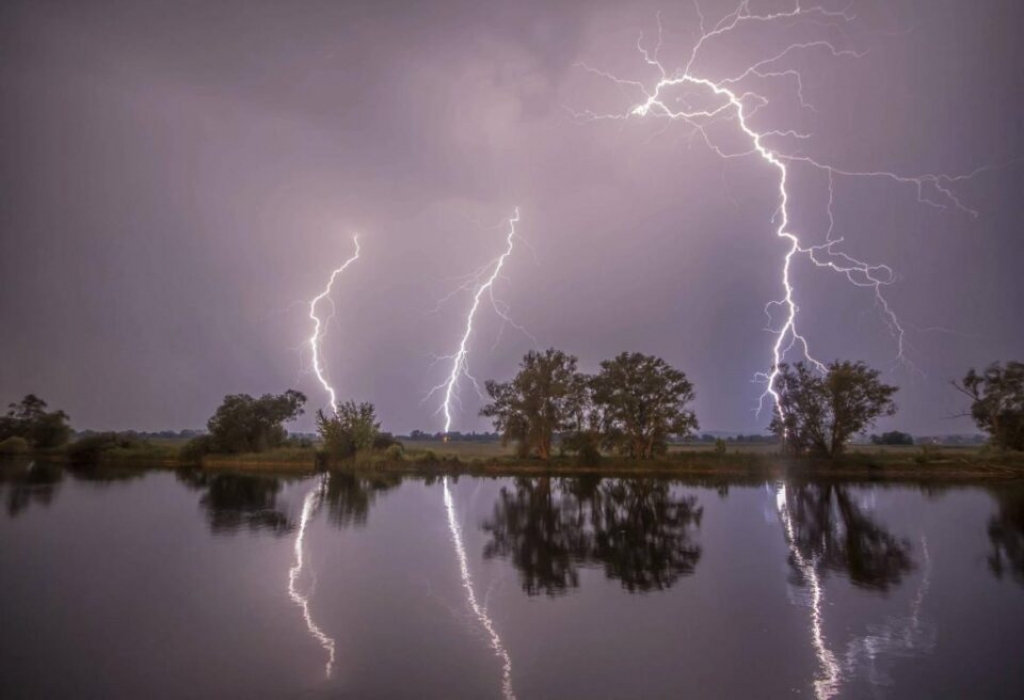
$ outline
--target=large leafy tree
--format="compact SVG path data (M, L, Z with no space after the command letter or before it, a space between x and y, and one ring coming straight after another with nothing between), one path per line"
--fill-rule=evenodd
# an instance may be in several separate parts
M586 379L577 372L577 358L552 348L543 352L531 351L524 356L518 373L511 381L501 383L490 380L486 382L486 390L492 401L481 410L481 415L492 418L496 430L502 434L503 444L515 443L520 456L535 455L546 460L551 456L554 433L575 429L582 419L586 403Z
M265 394L258 399L246 394L228 395L207 424L212 451L229 453L258 452L280 446L288 435L282 424L302 415L307 396L297 390L289 390L279 395Z
M347 458L354 456L358 451L372 448L380 433L380 423L377 421L373 404L366 402L357 404L352 400L339 405L334 417L328 417L321 411L317 411L317 427L325 449L332 457Z
M32 393L24 397L20 403L12 403L6 416L0 418L0 441L12 437L20 437L36 448L45 448L56 447L67 443L71 435L68 415L63 410L47 411L47 403Z
M894 415L897 407L891 398L899 388L882 383L879 379L880 372L863 363L837 360L828 365L824 373L802 362L792 366L781 364L774 388L779 400L769 429L780 437L786 447L796 453L808 451L832 458L842 453L849 439L854 435L865 431L878 417Z
M980 373L971 369L960 384L953 384L972 400L970 412L978 427L988 433L997 445L1006 449L1024 450L1024 362L1009 361L1004 368L1000 363L994 363Z
M601 424L606 444L637 459L648 459L666 450L668 436L685 436L698 427L696 415L686 407L695 397L693 386L682 371L677 370L660 358L639 353L623 353L613 359L602 362L600 371L591 381L594 405Z

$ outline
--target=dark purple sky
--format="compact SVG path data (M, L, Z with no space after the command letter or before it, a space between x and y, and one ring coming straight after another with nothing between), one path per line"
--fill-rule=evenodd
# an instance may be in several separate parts
M301 345L312 329L301 301L316 294L360 232L364 254L336 286L337 316L325 341L325 364L341 397L373 401L389 430L438 429L437 402L420 400L448 369L430 358L453 351L470 298L464 294L434 303L501 249L500 221L520 206L522 240L497 288L514 316L539 342L577 354L585 371L622 349L656 353L686 372L698 388L697 413L705 429L759 431L769 417L753 415L761 389L751 378L768 365L772 340L762 306L780 295L779 267L785 248L769 222L777 203L778 174L755 156L723 161L683 126L653 119L595 123L573 118L574 111L625 112L631 103L616 86L580 68L580 62L650 84L657 78L635 50L638 32L653 36L659 9L664 24L663 63L676 69L692 45L699 21L690 3L80 2L31 1L0 7L0 402L34 392L69 412L76 427L158 429L202 426L225 393L304 390L315 407L325 402ZM899 277L885 292L905 325L914 372L894 362L897 349L867 291L798 260L792 270L805 333L818 357L864 359L900 386L901 414L880 426L920 432L971 431L969 422L947 418L964 407L947 380L995 359L1024 359L1023 164L1024 45L1017 39L1024 12L1010 0L855 0L845 29L766 27L717 39L696 68L710 79L724 78L792 42L820 36L865 53L859 60L807 49L785 65L803 71L805 96L817 111L800 108L784 80L761 86L774 101L756 119L758 128L808 130L814 136L790 149L850 170L959 174L996 165L954 189L978 217L919 204L913 187L877 178L836 181L836 231L850 254L891 265ZM533 341L484 308L471 346L470 365L479 378L507 378ZM823 241L827 195L820 178L794 170L791 186L793 224L810 243ZM467 384L454 429L483 429L478 401ZM705 0L700 5L713 23L735 5ZM754 12L793 5L753 1ZM723 126L721 143L742 143Z

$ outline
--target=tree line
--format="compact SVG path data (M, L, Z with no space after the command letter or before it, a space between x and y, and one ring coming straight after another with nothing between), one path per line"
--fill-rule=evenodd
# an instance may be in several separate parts
M690 438L700 425L691 405L697 393L685 373L657 357L628 351L602 362L594 375L579 372L577 358L558 349L527 352L512 380L489 380L484 384L490 400L480 412L490 419L503 444L513 446L520 458L550 459L557 451L575 455L581 464L594 463L605 452L644 461L665 454L671 441ZM780 365L771 388L777 401L768 429L788 453L836 457L843 453L853 436L866 433L878 418L896 414L894 396L899 388L881 382L879 371L859 362L837 360L825 366L803 362ZM198 461L204 454L261 452L286 446L313 447L310 439L290 436L283 425L303 415L306 395L290 389L279 395L228 394L207 424L207 432L190 440L180 451L183 461ZM1024 362L995 363L980 372L972 369L952 386L970 399L968 414L997 448L1024 451ZM403 444L381 428L372 403L348 401L339 405L332 416L318 410L316 418L322 453L333 459L347 459L366 451L380 452L389 458L402 458ZM62 410L51 411L43 400L31 393L0 417L0 456L63 447L73 435L68 415ZM135 433L96 433L82 436L69 450L89 455L137 441ZM874 444L909 444L913 440L905 433L893 431L872 438Z

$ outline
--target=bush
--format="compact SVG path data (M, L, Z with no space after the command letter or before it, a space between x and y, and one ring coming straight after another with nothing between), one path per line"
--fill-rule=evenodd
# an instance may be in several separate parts
M12 436L0 442L0 456L14 456L27 454L30 450L29 442L21 437L16 436Z
M384 456L387 461L402 461L404 458L404 448L401 443L397 442L387 447L384 451Z
M181 447L178 454L180 462L188 464L199 464L204 456L213 451L213 441L211 437L207 435L201 435L190 440Z
M118 437L116 433L108 432L88 435L80 438L70 445L66 451L70 462L77 465L92 464L98 462L102 454L118 446Z
M926 464L931 462L938 457L939 450L936 446L929 444L921 444L919 454L914 457L914 461L918 464Z

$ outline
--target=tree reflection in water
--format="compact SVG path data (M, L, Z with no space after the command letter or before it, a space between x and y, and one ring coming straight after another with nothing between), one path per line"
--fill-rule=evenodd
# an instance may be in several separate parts
M652 479L602 479L595 477L557 479L546 477L517 479L512 488L502 487L491 517L481 527L491 537L484 549L484 557L509 557L520 573L523 589L529 594L557 595L579 586L579 567L601 564L608 578L619 580L626 591L635 592L669 589L680 577L693 573L701 555L701 546L693 541L704 511L695 496L678 493L668 481Z
M330 522L340 528L360 527L366 524L370 509L376 502L378 496L400 485L402 480L400 476L377 475L369 478L362 478L342 472L333 472L328 480L324 496Z
M792 544L806 560L812 560L820 573L833 572L846 574L852 583L860 587L883 591L900 584L904 576L915 568L910 556L912 548L909 540L897 538L875 521L858 505L844 486L828 483L803 483L791 482L786 485L788 513L793 527ZM790 563L799 583L803 570L790 555Z
M0 492L6 490L5 507L9 518L15 518L22 514L33 504L46 507L52 503L64 475L62 468L58 465L35 461L18 461L0 465Z
M200 506L205 512L211 531L216 534L232 534L243 528L258 531L268 531L276 536L283 536L293 529L294 525L286 513L279 508L277 501L282 486L281 480L274 477L205 472L197 469L177 471L178 480L192 489L204 492L200 500Z
M815 697L824 700L837 694L843 682L853 677L859 667L866 668L868 682L873 686L885 685L889 680L880 663L895 657L926 653L933 648L937 637L935 625L922 621L921 611L930 583L931 564L926 541L922 537L922 549L926 566L908 615L888 619L882 624L869 626L867 634L851 639L845 655L840 661L829 647L824 629L825 574L830 571L844 573L855 586L878 591L887 591L900 584L907 573L914 569L909 541L897 538L868 516L843 486L827 483L791 483L779 485L776 495L776 505L788 547L795 584L807 588L810 594L811 640L819 666L819 673L814 682Z
M988 561L990 569L995 576L1001 579L1006 576L1012 577L1018 583L1024 586L1024 487L1017 485L1000 487L992 493L997 505L997 511L989 520L987 529L992 548Z

